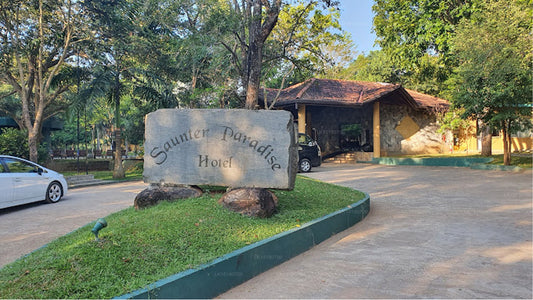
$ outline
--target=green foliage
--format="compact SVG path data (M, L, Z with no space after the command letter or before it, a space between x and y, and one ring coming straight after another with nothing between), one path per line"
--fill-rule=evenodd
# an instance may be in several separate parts
M464 109L460 108L458 109L454 109L447 111L439 118L439 122L441 126L438 131L440 133L444 133L447 131L461 130L465 130L469 129L471 125L469 121L462 118L464 114Z
M28 145L31 160L38 161L38 148L41 136L40 132L42 123L67 108L71 98L64 96L75 87L73 74L76 69L68 65L69 59L75 55L73 44L81 44L88 39L91 33L87 30L88 16L84 14L83 1L52 0L41 0L39 1L2 1L0 5L0 86L2 91L5 86L9 86L9 92L5 94L0 92L0 110L16 120L18 125L28 131Z
M77 121L76 117L65 121L63 129L59 131L55 131L51 133L51 144L53 147L53 149L76 149L78 142ZM91 132L84 132L84 122L83 115L81 119L80 132L80 144L84 146L84 137L86 138L85 142L90 144L91 138Z
M349 138L354 139L358 137L361 133L362 128L360 124L349 124L345 125L342 125L341 128L341 134Z
M185 20L178 25L183 34L180 38L175 40L175 54L176 78L183 83L180 87L178 96L179 100L179 106L192 108L199 107L227 107L242 106L238 98L236 104L233 92L237 90L238 65L236 57L228 54L224 45L229 46L230 37L228 35L231 29L235 30L240 27L237 18L237 14L230 14L228 5L220 1L203 0L195 2L182 2L181 15L176 18Z
M531 93L533 86L532 82L531 63L532 55L531 50L532 6L520 1L501 1L492 0L485 3L482 11L473 15L472 20L461 22L452 41L454 53L459 65L455 72L455 76L449 81L452 87L453 105L464 109L463 117L471 117L482 121L486 128L501 130L503 137L504 161L506 165L510 164L511 134L532 126L531 111L532 104Z
M236 13L233 3L245 4L238 1L201 0L189 1L134 0L54 1L45 0L24 2L19 1L1 3L0 28L5 29L0 44L0 110L22 123L21 92L16 94L19 70L36 70L38 67L28 67L28 63L37 62L39 45L43 45L44 56L50 63L44 65L53 67L64 50L65 60L50 79L50 87L46 92L50 97L43 114L44 119L62 112L66 123L64 132L53 132L53 148L72 147L78 140L73 125L79 113L81 117L80 128L93 128L93 132L82 133L80 139L95 137L110 144L113 127L123 129L122 133L129 143L143 144L144 115L159 108L216 107L230 108L243 106L242 89L243 72L246 68L246 50L250 37L246 34L239 36L241 29L247 26L242 14ZM263 82L270 87L279 87L284 75L295 67L285 86L322 74L333 74L351 58L351 40L339 26L339 12L331 7L337 1L307 1L283 2L277 26L266 41L263 62L265 66L261 72ZM38 5L40 1L45 6L43 18L44 40L38 41ZM63 49L68 29L73 31L68 49ZM20 66L16 65L16 51L20 51ZM38 114L30 111L29 118L33 121ZM37 78L37 75L23 75L26 79ZM40 95L32 90L26 95ZM71 15L63 14L70 8ZM28 80L32 84L38 80Z
M456 70L455 76L451 81L454 106L464 109L463 117L472 117L483 120L487 124L497 129L507 129L511 132L515 132L531 126L531 98L532 84L531 61L531 7L516 1L488 1L482 11L476 14L471 21L462 22L458 28L456 36L453 40L453 48L455 56L459 62L459 66Z
M20 130L15 128L2 128L0 136L0 153L4 155L10 155L19 157L29 159L29 155L28 140L27 134L24 130Z
M352 62L348 68L343 71L343 78L361 81L396 83L401 83L400 72L394 65L385 52L377 50L379 51L372 51L366 56L362 54L358 56L356 60Z
M128 181L143 180L143 163L141 162L126 170L125 171L125 177L119 179L113 178L113 171L91 171L90 173L94 175L94 178L102 180L124 181ZM70 171L68 172L62 172L64 176L76 175L80 174L76 171Z
M376 0L372 10L375 12L374 27L377 37L376 43L381 46L387 67L393 70L394 78L386 82L401 83L410 88L426 93L438 96L445 88L444 84L456 63L450 55L450 40L453 36L457 26L461 20L470 18L473 13L479 10L480 0L457 1L451 0L435 1L431 0Z
M4 155L8 155L29 159L28 135L26 131L14 128L2 128L0 135L0 153ZM44 163L49 158L49 154L47 149L46 144L41 144L38 148L38 163Z
M420 92L433 95L439 95L445 88L445 81L448 75L448 68L440 61L438 57L427 54L420 57L417 65L414 65L410 70L402 69L401 64L395 63L393 59L383 50L372 51L367 55L359 55L356 60L351 63L349 67L343 70L339 75L340 78L362 81L377 82L383 82L401 84L407 87Z
M260 71L262 83L265 87L280 88L284 77L286 79L284 87L318 75L333 74L350 61L353 46L350 37L340 28L339 19L339 11L333 8L336 1L323 1L315 0L309 1L300 0L288 2L283 1L274 28L264 41L262 55L262 67ZM249 25L254 20L244 8L253 1L219 1L218 5L214 5L202 14L203 18L198 19L205 22L205 26L198 26L197 32L204 35L200 47L196 53L204 53L205 45L210 44L209 50L213 53L202 58L203 63L209 65L215 63L216 69L212 67L204 70L211 72L216 71L215 76L207 75L213 78L226 83L216 85L231 88L242 96L248 80L247 74L250 70L250 54L249 50L253 40L249 31ZM264 8L263 25L267 21L266 3ZM268 2L271 9L277 1L259 1L264 3ZM326 2L331 5L326 6Z
M403 84L408 87L414 90L431 95L441 96L446 87L446 81L450 74L450 66L445 64L439 57L427 54L425 54L419 58L418 64L412 69Z
M336 77L343 68L347 67L352 59L354 48L350 35L342 30L339 22L340 16L338 10L332 7L325 9L316 1L298 1L293 4L284 6L279 16L278 22L267 42L264 53L265 65L263 75L266 87L280 88L282 78L288 74L284 87L301 82L312 77Z
M205 195L199 198L162 203L154 207L138 211L130 208L106 217L109 225L99 233L103 242L95 242L91 230L93 223L85 226L10 264L0 270L0 294L7 298L111 298L146 286L160 279L211 261L225 254L292 228L345 207L363 198L365 194L350 189L319 182L303 177L298 177L294 191L275 191L279 201L279 213L268 219L249 218L225 209L217 203L220 194Z
M426 53L440 54L442 59L447 59L446 55L450 48L449 43L457 25L463 18L469 18L472 13L478 10L480 1L476 0L459 1L451 0L436 1L432 0L376 0L373 9L375 14L374 23L374 28L378 37L376 41L386 52L406 69L418 64L418 60Z

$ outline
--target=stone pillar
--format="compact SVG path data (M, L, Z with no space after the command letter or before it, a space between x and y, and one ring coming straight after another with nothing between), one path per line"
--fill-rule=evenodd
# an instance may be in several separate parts
M306 133L306 105L302 104L299 104L298 107L298 132L301 133Z
M379 106L380 106L378 101L375 101L373 107L373 157L378 158L380 157L380 119Z

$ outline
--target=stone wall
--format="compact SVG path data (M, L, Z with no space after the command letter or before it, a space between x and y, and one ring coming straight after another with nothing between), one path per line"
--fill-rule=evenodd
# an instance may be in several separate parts
M380 109L381 145L381 150L384 155L399 154L421 154L442 153L446 148L445 144L442 140L442 134L436 133L440 126L436 122L436 116L425 110L416 110L406 106L381 104Z
M442 140L442 135L436 132L440 127L436 122L435 115L426 110L416 110L404 105L380 104L381 150L383 155L400 154L420 154L441 153L449 149ZM341 146L341 126L347 124L360 124L362 128L360 145L367 143L373 145L373 105L369 104L354 108L343 107L307 106L310 127L316 129L317 141L323 152L323 156L343 150Z

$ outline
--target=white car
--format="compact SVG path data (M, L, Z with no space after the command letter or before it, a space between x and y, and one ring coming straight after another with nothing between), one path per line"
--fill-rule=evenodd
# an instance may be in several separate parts
M34 202L45 200L49 203L56 203L67 193L68 189L67 183L63 175L32 162L24 159L5 155L0 155L0 209L13 206Z

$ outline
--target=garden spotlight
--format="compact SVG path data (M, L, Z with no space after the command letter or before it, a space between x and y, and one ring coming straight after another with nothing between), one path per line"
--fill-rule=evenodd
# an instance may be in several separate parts
M98 238L98 234L101 229L106 227L107 225L106 219L100 218L96 221L96 223L91 231L94 233L96 242L101 240Z

